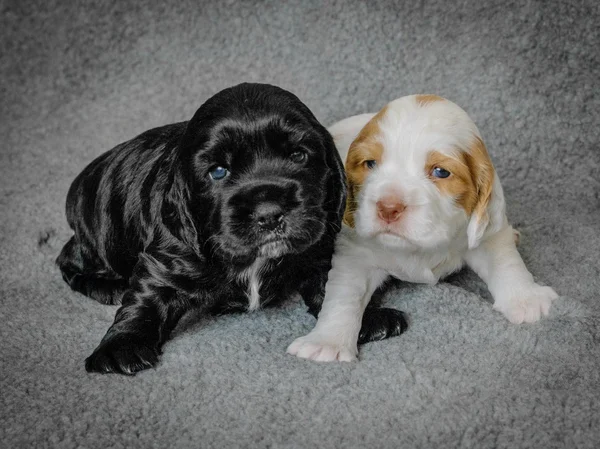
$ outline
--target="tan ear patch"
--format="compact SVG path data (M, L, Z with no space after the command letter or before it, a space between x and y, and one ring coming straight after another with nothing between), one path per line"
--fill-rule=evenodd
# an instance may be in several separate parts
M422 94L420 95L416 95L415 99L418 105L422 106L435 102L444 101L444 98L441 97L436 95L430 94Z
M344 222L349 226L354 227L354 214L358 207L358 195L370 171L365 162L373 159L378 164L380 163L384 149L379 137L381 131L379 125L379 120L386 114L387 106L382 109L364 126L350 146L347 157L345 167L347 177L348 191L346 206L344 217Z
M492 190L494 182L495 171L491 160L487 151L486 147L481 138L477 137L469 152L465 154L465 159L468 164L477 187L477 202L474 208L474 213L479 221L487 218L487 208L492 196Z
M494 169L484 144L478 136L468 152L462 151L458 152L455 158L432 150L428 156L425 168L427 175L432 179L436 186L443 194L453 197L458 204L464 209L468 216L475 214L479 220L483 218L490 200L494 178ZM432 176L432 170L437 167L443 168L452 174L447 178L436 178Z

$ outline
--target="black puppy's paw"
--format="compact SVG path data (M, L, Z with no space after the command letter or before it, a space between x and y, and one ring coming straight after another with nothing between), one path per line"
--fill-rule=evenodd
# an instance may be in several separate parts
M390 308L367 308L363 316L361 329L359 335L358 344L363 344L372 341L382 340L402 334L407 329L408 324L404 313L398 310Z
M102 342L90 356L86 359L85 364L86 371L91 372L98 372L103 374L110 373L115 373L127 375L135 375L136 372L150 368L156 365L159 360L159 351L156 349L141 342L134 337L123 336Z

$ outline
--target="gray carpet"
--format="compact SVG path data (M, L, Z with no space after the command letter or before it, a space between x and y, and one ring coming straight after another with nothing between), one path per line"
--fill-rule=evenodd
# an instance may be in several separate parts
M600 440L600 68L599 3L593 0L500 2L474 0L423 2L351 2L210 1L167 2L4 0L0 2L0 189L0 447L115 448L275 448L594 447ZM159 367L132 378L86 374L83 363L111 323L115 310L69 291L52 262L69 235L63 205L70 182L95 156L153 126L188 119L202 102L222 88L244 81L270 82L294 91L325 125L352 114L376 110L393 98L412 93L439 93L464 107L479 125L504 184L510 219L522 232L521 254L538 281L553 286L561 296L546 319L534 325L513 326L491 308L491 299L482 282L467 270L436 286L402 285L387 296L387 303L408 312L412 325L403 337L363 346L358 363L320 365L285 355L287 345L315 324L300 301L291 301L280 308L215 319L188 317L168 344Z

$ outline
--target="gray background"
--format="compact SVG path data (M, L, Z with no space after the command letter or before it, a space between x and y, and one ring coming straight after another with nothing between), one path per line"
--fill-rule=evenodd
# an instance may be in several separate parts
M0 446L5 447L171 448L196 447L375 447L593 447L600 439L600 286L599 12L598 1L489 1L379 2L189 1L185 2L4 0L0 2L0 189ZM151 127L190 118L200 104L222 88L244 81L270 82L294 91L326 125L349 115L376 110L394 98L411 93L438 93L465 107L480 128L504 184L510 220L522 231L522 256L538 281L552 286L561 294L548 319L533 325L513 326L491 308L491 299L482 282L467 270L436 286L403 285L388 296L386 302L410 314L411 327L403 337L364 346L358 363L321 365L286 356L285 347L315 324L299 300L275 309L216 319L187 319L167 346L159 367L132 378L86 374L83 363L111 323L115 310L69 291L52 262L70 235L64 215L64 201L70 182L95 156Z

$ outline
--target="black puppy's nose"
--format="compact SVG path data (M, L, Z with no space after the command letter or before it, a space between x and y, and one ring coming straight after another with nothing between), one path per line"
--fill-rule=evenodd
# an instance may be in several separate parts
M283 220L284 214L283 210L279 205L272 203L261 203L256 208L254 212L255 221L261 230L270 231L274 230L277 228L283 226Z

